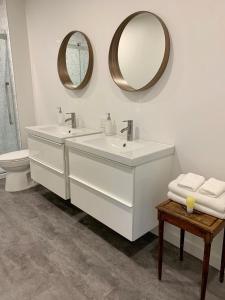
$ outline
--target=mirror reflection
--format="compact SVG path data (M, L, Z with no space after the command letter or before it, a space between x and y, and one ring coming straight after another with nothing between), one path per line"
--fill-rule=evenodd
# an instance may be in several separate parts
M93 53L92 49L91 44L87 36L83 33L79 31L72 31L64 38L60 47L58 55L58 71L59 77L63 85L67 88L73 90L81 89L85 87L90 79L92 74L93 66Z
M109 65L111 74L116 84L121 88L125 90L132 91L143 90L150 87L157 82L157 81L161 76L167 64L169 55L169 35L165 25L159 17L149 12L137 12L127 18L119 27L114 35L110 48L109 57Z
M88 67L89 59L88 45L85 36L80 32L75 32L70 38L67 45L66 54L66 63L68 74L71 80L75 86L78 86L83 80L87 72Z

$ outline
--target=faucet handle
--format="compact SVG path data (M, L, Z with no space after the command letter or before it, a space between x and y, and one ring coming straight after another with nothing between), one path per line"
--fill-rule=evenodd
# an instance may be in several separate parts
M133 120L124 120L121 122L128 122L128 124L131 123L133 123Z
M77 127L76 120L76 113L74 112L70 112L72 113L65 113L68 114L72 117L67 119L64 121L66 122L71 120L72 124L72 128L76 128Z
M133 120L125 120L122 122L126 122L128 123L126 128L122 129L121 132L122 133L125 131L127 131L127 141L133 141Z

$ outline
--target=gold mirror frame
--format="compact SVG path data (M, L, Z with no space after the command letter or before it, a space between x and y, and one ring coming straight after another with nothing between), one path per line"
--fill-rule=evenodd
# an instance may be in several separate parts
M85 87L89 81L91 77L93 69L93 52L91 44L89 39L83 32L79 31L73 31L66 35L62 42L59 50L57 63L58 73L60 79L65 88L67 88L71 90L77 90L81 89ZM80 84L78 85L74 85L69 75L67 70L66 59L66 51L68 43L71 37L71 36L76 33L81 33L85 38L88 46L89 58L88 66L87 71L84 78Z
M127 17L120 25L117 29L112 39L110 47L108 60L110 72L113 80L117 86L126 91L142 91L147 89L151 87L159 80L163 73L167 65L169 59L170 47L170 39L168 30L165 24L160 17L153 13L146 11L141 11L134 13ZM127 81L124 78L122 74L119 66L118 55L118 50L120 39L125 28L130 21L135 17L143 13L147 13L152 15L156 17L160 23L163 29L165 38L165 45L164 56L161 64L159 69L153 78L144 86L142 88L136 89L129 85Z

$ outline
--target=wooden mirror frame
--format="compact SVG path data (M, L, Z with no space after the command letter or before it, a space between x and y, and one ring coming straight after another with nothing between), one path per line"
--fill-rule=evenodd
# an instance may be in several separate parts
M132 14L125 19L120 25L117 29L114 35L110 45L108 60L110 72L113 80L117 85L119 87L123 90L128 91L142 91L147 89L151 87L159 80L163 73L167 65L169 59L170 47L170 39L168 30L165 24L160 17L153 13L146 11L139 11ZM160 23L163 29L165 38L165 45L164 56L161 64L159 69L153 78L144 86L138 89L136 89L129 85L127 81L124 78L122 74L119 66L118 55L118 51L120 39L125 28L130 21L137 16L142 14L147 13L152 15L156 17Z
M85 87L89 81L91 77L93 69L93 52L91 44L89 39L83 32L79 31L71 31L70 33L66 35L62 42L59 50L57 64L58 74L61 81L65 88L67 88L71 90L77 90L81 89ZM67 70L66 59L66 51L68 43L71 37L71 36L76 33L80 33L85 37L88 47L89 54L89 58L88 67L84 78L80 84L79 85L75 85L72 81L69 75Z

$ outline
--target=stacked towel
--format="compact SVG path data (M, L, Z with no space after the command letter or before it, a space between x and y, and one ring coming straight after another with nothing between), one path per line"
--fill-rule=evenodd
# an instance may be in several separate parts
M211 197L216 197L214 198L221 196L225 191L225 182L218 180L214 178L210 178L203 184L199 190L200 193Z
M203 212L214 216L225 220L225 182L222 182L215 179L211 180L211 178L204 183L205 180L204 178L194 177L199 175L196 175L191 178L196 178L198 183L187 186L186 184L188 181L191 182L190 177L192 174L190 173L186 175L182 174L177 179L171 182L168 187L169 188L168 197L173 200L182 204L186 205L186 199L189 195L196 199L196 209ZM185 178L187 175L187 181ZM199 184L200 182L205 184ZM198 186L196 190L194 189ZM185 185L183 184L185 181Z
M221 213L204 206L197 203L196 205L195 203L195 209L202 212L220 219L225 219L225 213ZM184 197L178 196L178 195L171 192L168 192L167 197L168 195L168 198L183 205L186 205L186 199L182 198Z
M196 174L190 173L189 173L185 175L183 173L180 177L180 180L178 182L178 186L180 187L194 192L195 191L205 182L205 178L202 176Z

